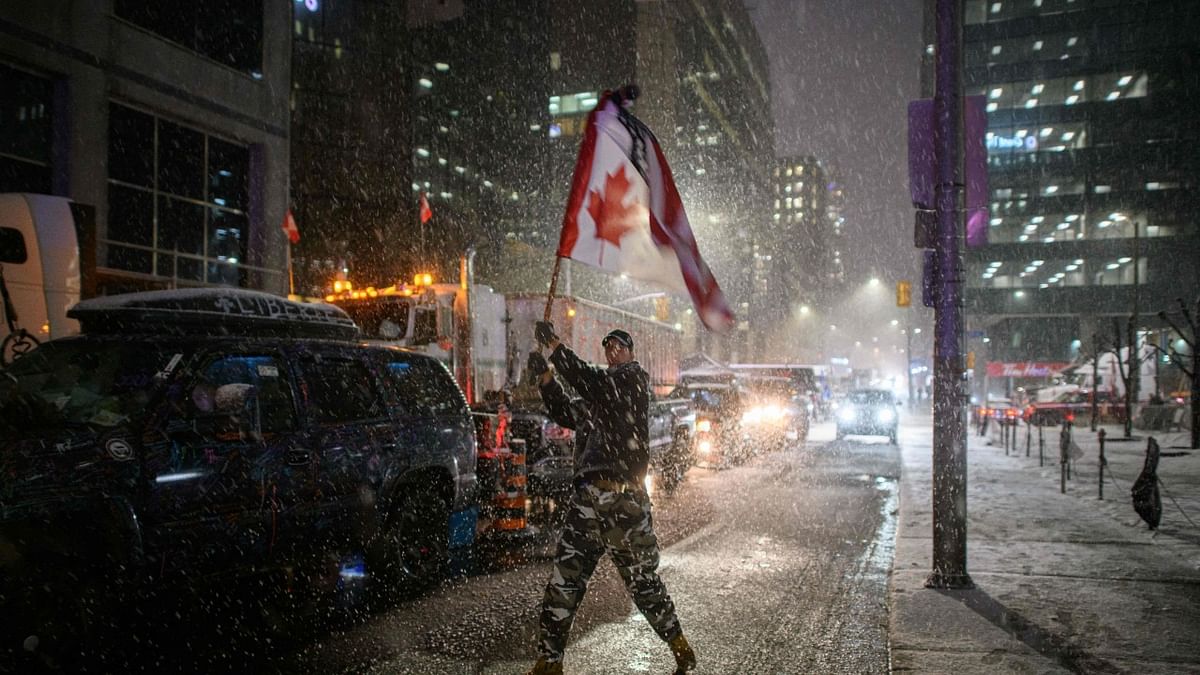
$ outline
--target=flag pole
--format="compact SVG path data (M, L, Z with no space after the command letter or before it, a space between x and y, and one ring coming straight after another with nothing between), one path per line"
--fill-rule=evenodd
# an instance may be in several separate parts
M294 295L295 293L294 277L292 255L292 246L289 240L286 251L287 255L287 268L289 287L289 295Z
M549 322L552 310L552 305L563 258L556 255L555 263L550 284L545 308L543 321Z

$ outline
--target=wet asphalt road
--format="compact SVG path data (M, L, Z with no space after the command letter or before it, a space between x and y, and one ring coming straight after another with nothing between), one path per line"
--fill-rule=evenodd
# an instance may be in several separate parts
M835 441L831 422L815 426L807 444L756 458L744 465L721 471L693 468L675 495L654 495L655 526L662 548L660 572L675 602L682 625L698 655L700 673L885 673L888 669L886 588L893 557L900 466L899 450L881 438ZM303 622L286 639L262 630L262 601L239 589L133 608L147 620L123 627L110 654L86 661L79 670L102 673L324 673L503 674L524 673L536 658L537 617L554 543L549 535L529 556L508 561L497 571L450 580L433 592L344 620L315 627ZM566 673L671 673L674 665L668 650L633 606L613 565L602 559L575 622L565 664ZM37 672L25 666L0 663L0 672Z
M675 496L655 496L655 523L663 548L661 573L675 601L685 632L698 653L701 673L882 673L888 670L886 586L893 555L899 452L882 438L834 441L832 424L817 425L805 446L757 458L743 466L718 472L694 468ZM259 672L383 673L523 673L535 658L537 610L550 568L549 559L535 557L497 572L448 582L435 592L378 613L360 623L286 650L239 646L244 664ZM672 673L672 657L630 602L614 568L606 559L599 565L575 624L564 667L568 673Z

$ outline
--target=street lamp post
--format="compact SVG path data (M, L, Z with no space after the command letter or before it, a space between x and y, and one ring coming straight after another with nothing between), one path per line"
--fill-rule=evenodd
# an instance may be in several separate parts
M914 392L912 373L912 330L911 325L905 330L906 336L906 376L909 406L910 409L915 409Z

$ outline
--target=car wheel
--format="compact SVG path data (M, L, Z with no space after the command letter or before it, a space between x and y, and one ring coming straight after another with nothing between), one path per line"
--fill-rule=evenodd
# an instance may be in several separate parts
M404 592L426 590L440 583L446 573L449 557L449 506L441 496L429 490L417 490L405 498L389 516L373 542L368 572L384 584L386 590Z
M889 432L889 441L891 445L898 445L898 436L897 431L894 429Z

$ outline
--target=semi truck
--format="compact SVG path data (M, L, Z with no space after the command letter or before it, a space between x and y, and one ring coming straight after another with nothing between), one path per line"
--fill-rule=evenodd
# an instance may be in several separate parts
M78 333L78 322L67 316L67 310L87 294L83 291L94 270L94 247L79 246L94 236L94 209L63 197L24 193L0 193L0 295L3 301L0 307L0 365L5 365L29 351L41 342Z
M437 282L430 274L416 274L411 283L398 283L388 287L354 288L350 281L333 281L333 292L325 297L326 301L347 311L370 341L401 346L430 355L445 364L454 375L469 403L474 406L484 403L487 391L500 391L511 379L509 368L511 360L507 353L505 298L490 287L474 282L472 253L468 252L460 259L460 279L458 283Z

